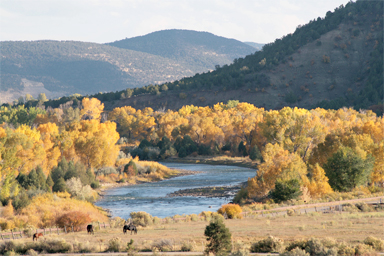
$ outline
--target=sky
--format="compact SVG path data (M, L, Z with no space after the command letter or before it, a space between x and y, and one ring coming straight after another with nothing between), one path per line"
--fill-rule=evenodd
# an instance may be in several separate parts
M67 40L100 43L106 43L133 37L145 35L152 32L168 29L184 29L209 32L221 37L232 38L244 42L269 43L288 34L293 33L298 25L303 25L318 17L324 17L327 11L333 11L342 4L347 4L350 0L0 0L0 41Z

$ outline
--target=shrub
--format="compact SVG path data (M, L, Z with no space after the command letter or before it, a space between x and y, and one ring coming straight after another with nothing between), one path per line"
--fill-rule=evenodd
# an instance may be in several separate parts
M321 240L314 238L312 238L308 240L307 243L305 250L312 256L319 255L326 255L331 256L335 255L336 256L337 254L338 249L337 248L337 244L334 243L334 240L331 244L327 244L327 242L326 240L320 241ZM327 248L327 246L331 247L332 248Z
M261 240L255 243L251 246L250 251L256 253L262 253L277 252L279 253L283 251L284 249L283 240L280 239L272 236L269 236L268 238Z
M96 246L89 243L89 241L86 241L85 244L80 242L75 242L74 247L74 251L81 253L89 253L98 251Z
M91 183L91 187L92 189L96 189L100 187L99 181L94 181Z
M290 251L296 248L298 248L302 250L304 250L307 244L307 240L296 240L292 242L291 242L286 249L288 251Z
M122 248L122 242L120 238L119 237L115 237L111 239L108 242L108 247L106 251L111 252L119 252Z
M34 256L38 256L38 252L34 251L36 250L30 249L26 252L26 255Z
M159 251L163 252L172 251L173 247L173 244L172 240L166 239L162 239L158 241L157 241L152 244L152 250L157 249Z
M296 212L292 209L288 209L287 211L287 215L290 216L295 216L296 214Z
M199 218L197 214L191 214L190 217L191 217L191 221L194 221L195 222L199 220Z
M137 226L141 226L144 227L149 226L153 224L153 220L152 216L148 213L142 211L140 212L131 212L130 215L132 219L133 224Z
M283 252L285 253L280 254L280 256L309 256L311 255L304 250L299 248L296 248L291 251Z
M382 239L376 238L372 236L369 236L371 237L367 237L364 241L364 245L365 244L370 246L377 251L383 251L384 249L384 241Z
M80 231L82 227L91 221L91 219L89 215L85 213L78 211L73 211L62 215L57 219L56 224L60 227L64 228L65 227L68 229L73 227L74 231Z
M372 212L373 210L373 208L365 203L366 202L361 202L363 203L356 203L355 206L362 212Z
M218 213L222 214L222 215L226 214L227 215L229 219L241 219L242 217L241 212L242 214L242 210L240 206L236 204L225 204L227 205L223 205L218 211Z
M118 174L118 173L114 167L104 167L102 168L101 168L95 172L96 176L98 176L102 175L107 176L111 174Z
M355 255L371 255L372 251L373 253L373 248L371 246L364 244L358 244L355 248Z
M184 241L182 244L181 249L181 251L186 252L194 251L194 246L195 248L194 244L193 244L189 242Z

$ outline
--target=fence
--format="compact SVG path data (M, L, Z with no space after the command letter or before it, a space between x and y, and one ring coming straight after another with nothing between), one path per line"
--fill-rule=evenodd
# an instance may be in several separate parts
M28 237L28 231L19 229L18 231L16 230L12 230L8 232L1 232L0 230L0 236L2 240L9 239L19 239L24 237ZM34 233L43 233L44 236L48 234L55 234L59 235L61 233L75 232L74 231L73 225L67 229L67 227L61 228L46 228L38 229L34 230L37 231ZM111 223L102 223L98 222L95 224L94 222L93 225L96 226L96 225L100 228L98 229L111 227Z

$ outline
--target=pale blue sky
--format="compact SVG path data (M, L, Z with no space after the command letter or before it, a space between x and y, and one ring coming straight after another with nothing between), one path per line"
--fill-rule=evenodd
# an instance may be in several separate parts
M186 29L209 32L219 36L236 39L242 41L250 41L260 43L268 43L289 33L293 33L298 25L303 25L318 17L324 17L327 11L333 11L342 4L347 4L350 0L0 0L0 41L14 40L68 40L104 43L147 34L155 31L167 29Z

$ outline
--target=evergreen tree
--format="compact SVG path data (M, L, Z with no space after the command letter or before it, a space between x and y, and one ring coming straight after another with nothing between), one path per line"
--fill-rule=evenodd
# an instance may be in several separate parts
M276 180L275 184L275 188L270 193L270 195L274 201L278 203L283 202L289 200L298 198L302 193L300 189L300 184L298 180L296 179L293 179L285 181L280 181Z
M35 169L34 169L28 174L27 189L36 189L40 188L39 183L39 178Z
M255 145L251 148L249 156L251 160L258 160L262 161L262 155L257 145Z
M65 181L63 177L59 178L55 183L52 189L53 192L65 192L67 189Z
M340 149L330 157L324 167L326 174L329 179L329 183L331 187L335 190L342 191L350 191L355 188L361 185L365 185L368 183L370 174L373 170L374 157L370 155L365 159L364 159L356 153L349 147L345 147Z
M230 252L232 248L231 243L231 234L228 228L226 228L221 216L215 216L213 218L208 226L207 225L205 231L204 235L208 238L206 238L209 243L206 246L205 252L208 254L212 253L216 255L226 255Z
M53 180L51 176L51 174L49 174L46 180L46 183L51 189L54 184Z

